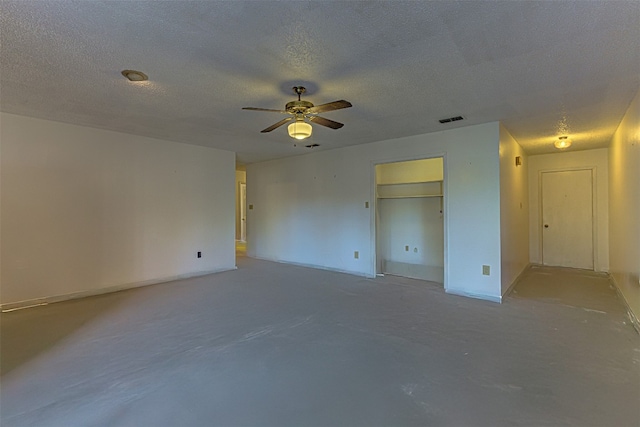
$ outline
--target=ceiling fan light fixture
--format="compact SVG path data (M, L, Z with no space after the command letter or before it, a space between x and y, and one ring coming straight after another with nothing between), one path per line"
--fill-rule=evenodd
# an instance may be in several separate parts
M312 126L301 119L296 119L296 121L292 123L288 127L288 133L290 137L300 140L305 139L311 136L312 132Z
M565 149L571 146L572 142L567 136L560 136L559 139L554 142L554 146L558 149Z
M262 133L268 133L289 122L288 133L290 137L298 140L302 140L311 136L312 132L312 127L309 123L305 122L305 118L315 124L327 127L331 129L341 129L345 124L316 115L316 114L352 107L351 103L345 100L340 100L315 106L312 102L301 100L301 94L307 90L301 86L297 86L293 88L298 97L298 100L289 102L285 105L285 109L281 110L252 107L243 107L242 110L263 111L288 114L290 116L260 131Z

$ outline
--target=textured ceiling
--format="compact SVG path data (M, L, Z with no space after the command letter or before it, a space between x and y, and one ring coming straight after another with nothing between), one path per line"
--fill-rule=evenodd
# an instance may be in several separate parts
M564 132L571 136L576 150L606 146L640 84L640 1L547 2L485 1L468 2L336 1L1 1L0 109L6 112L235 151L240 161L246 163L305 153L308 149L294 146L284 126L266 135L258 131L284 118L279 114L240 110L246 106L280 109L295 97L290 87L302 84L309 89L303 99L319 104L345 98L354 107L321 114L346 125L338 131L314 125L314 135L304 143L320 143L319 150L425 133L499 120L529 153L553 152L552 141ZM150 75L147 83L130 83L119 74L122 69L137 69ZM463 115L466 120L442 125L437 119Z

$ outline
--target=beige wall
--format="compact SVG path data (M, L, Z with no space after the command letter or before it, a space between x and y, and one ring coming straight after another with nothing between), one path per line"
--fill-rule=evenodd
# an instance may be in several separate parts
M432 158L380 164L376 166L376 180L377 184L388 184L411 183L438 181L443 181L443 158Z
M529 168L529 190L530 210L529 214L530 222L530 263L538 264L542 263L542 251L540 233L541 229L540 216L541 203L540 198L540 176L543 171L552 171L582 168L593 168L595 189L594 194L595 208L594 271L609 271L609 242L608 173L609 168L608 161L608 148L591 150L560 152L552 154L535 155L528 158Z
M230 152L8 114L1 114L1 248L2 260L0 301L4 304L57 296L94 293L208 272L234 268L234 182L235 154ZM202 251L202 258L195 257L198 251Z
M523 149L504 127L500 125L500 200L501 266L501 288L503 296L529 263L529 210L528 187L528 159ZM516 156L520 156L522 162L521 166L516 166L515 161Z
M609 151L609 202L610 266L610 270L615 282L632 312L638 326L637 320L640 315L640 91L631 104L614 136Z

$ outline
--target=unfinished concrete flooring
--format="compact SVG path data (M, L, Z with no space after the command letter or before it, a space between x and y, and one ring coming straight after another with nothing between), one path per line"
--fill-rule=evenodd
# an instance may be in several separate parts
M250 259L239 259L239 270L134 290L2 314L2 367L1 424L5 426L444 426L636 426L640 424L640 338L626 319L624 308L606 278L573 270L531 269L502 305L449 295L433 283L393 277L371 279Z

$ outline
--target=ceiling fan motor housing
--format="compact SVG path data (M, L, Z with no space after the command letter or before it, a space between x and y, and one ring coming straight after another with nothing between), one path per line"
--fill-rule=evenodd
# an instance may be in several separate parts
M287 112L294 113L303 113L308 109L313 107L314 105L313 103L306 101L291 101L286 104L285 108Z

